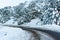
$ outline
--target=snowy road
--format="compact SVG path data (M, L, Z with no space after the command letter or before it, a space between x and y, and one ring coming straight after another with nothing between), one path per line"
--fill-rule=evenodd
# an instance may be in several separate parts
M21 29L17 28L13 28L5 27L0 26L0 40L30 40L31 38L31 40L35 37L31 36L33 35L31 32L25 31ZM38 32L40 36L41 40L52 40L52 38L50 37L48 37L48 35L41 33L43 32Z
M34 38L32 33L18 28L7 27L5 26L0 26L0 40L33 40ZM40 39L43 40L53 40L53 38L51 38L48 34L38 31L36 32L40 35ZM40 26L35 24L40 20L36 19L35 19L33 20L29 23L27 24L27 23L23 25L25 25L28 24L26 25L33 26L31 25L36 26ZM8 24L10 23L11 25L13 22L13 20L11 20L5 23ZM44 26L45 28L47 27L45 26ZM9 22L11 21L11 23ZM37 21L36 22L36 20L37 20ZM15 24L16 26L16 23ZM31 24L32 23L34 24ZM47 24L47 26L48 26L48 25ZM42 26L42 28L43 28L43 27ZM50 28L51 28L51 27L50 26ZM53 30L54 30L54 29L53 28Z

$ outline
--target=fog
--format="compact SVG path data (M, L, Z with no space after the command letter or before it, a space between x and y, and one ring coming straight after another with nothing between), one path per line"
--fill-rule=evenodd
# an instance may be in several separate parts
M0 8L2 8L8 6L15 6L19 4L20 3L22 3L26 1L30 1L28 0L0 0Z

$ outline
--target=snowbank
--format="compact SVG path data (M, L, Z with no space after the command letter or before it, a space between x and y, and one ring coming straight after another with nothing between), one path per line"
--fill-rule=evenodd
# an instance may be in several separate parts
M32 36L33 34L30 32L18 28L11 28L12 27L0 26L0 40L30 40L31 39L31 40L34 38ZM39 19L33 19L33 20L31 20L31 22L22 25L25 25L25 26L39 27L40 26L41 27L39 24L38 25L36 25L37 22L39 22ZM39 30L38 33L39 33L41 40L54 40L49 36L46 33L43 33L41 32L39 33ZM55 31L57 31L57 29L59 30L60 29L58 25L58 28L57 28L57 25L44 25L44 26L42 26L42 28L44 28L44 29L48 29L49 26L49 29L52 29L53 30L56 29ZM8 22L6 22L6 24L13 24L13 19L9 20ZM55 27L52 29L52 27ZM16 23L14 25L18 23ZM11 23L10 22L11 22ZM55 28L56 27L56 28Z

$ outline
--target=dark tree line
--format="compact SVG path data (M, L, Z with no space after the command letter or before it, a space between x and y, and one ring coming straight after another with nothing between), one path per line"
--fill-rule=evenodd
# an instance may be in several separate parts
M19 5L11 7L9 6L9 7L5 7L0 9L0 21L1 23L4 23L11 19L12 16L15 21L18 21L19 26L20 24L26 23L26 22L30 22L32 19L39 18L41 22L42 21L42 24L44 25L44 24L53 24L53 23L57 25L60 25L60 5L59 4L60 4L60 1L57 0L47 0L45 1L45 0L40 0L38 1L38 0L32 1L27 5L27 2L21 3ZM57 13L55 13L53 14L54 11L56 11ZM43 4L44 4L44 5ZM27 6L26 5L27 5ZM58 11L58 12L57 11Z

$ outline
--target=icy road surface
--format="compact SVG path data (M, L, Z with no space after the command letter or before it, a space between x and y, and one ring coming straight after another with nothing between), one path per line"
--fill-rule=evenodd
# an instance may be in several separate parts
M17 28L8 27L4 26L0 26L0 40L34 40L33 34L30 32ZM47 35L49 34L44 33L43 35L43 32L38 32L40 31L36 32L39 33L41 40L52 40L54 39L49 36ZM40 26L35 24L39 21L39 19L35 19L30 22L23 25L27 25L32 26L32 25L36 27L36 26ZM11 24L13 24L13 20L9 20L9 21L5 23L8 24L11 22ZM17 24L16 22L15 25ZM47 26L48 26L48 25L47 24Z

